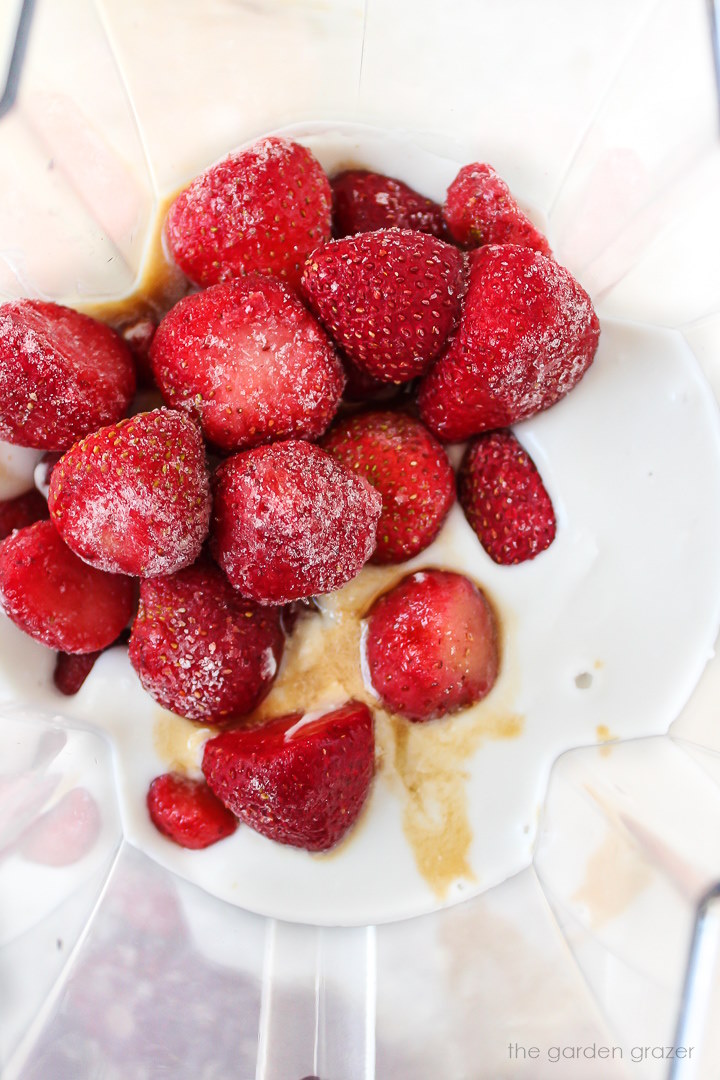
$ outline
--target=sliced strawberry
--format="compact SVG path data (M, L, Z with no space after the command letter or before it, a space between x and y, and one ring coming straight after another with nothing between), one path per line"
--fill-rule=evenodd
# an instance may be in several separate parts
M161 833L180 846L189 849L203 849L233 834L238 826L238 820L213 793L204 781L189 778L177 773L168 773L155 778L150 785L147 796L147 805L151 821Z
M59 652L56 659L56 663L53 675L53 681L59 692L67 696L71 696L78 693L101 653L99 650L91 653L77 654Z
M336 342L358 366L379 380L387 382L404 382L422 373L443 347L458 318L462 285L463 256L458 250L432 236L408 230L392 229L360 234L332 241L314 252L307 262L302 281L302 289L309 303Z
M383 509L377 530L377 547L372 561L376 563L395 563L405 561L425 549L436 537L455 499L454 474L444 449L420 422L403 413L382 411L359 414L341 420L323 440L322 446L357 475L364 476L382 495Z
M47 502L37 490L32 490L10 500L0 501L0 541L10 535L14 530L22 528L37 521L47 519L48 515Z
M173 572L192 563L198 557L208 530L211 499L203 441L195 423L182 413L160 408L96 431L70 449L52 471L48 504L53 521L69 547L86 562L104 571L147 577Z
M487 244L514 244L534 249L547 256L552 255L547 240L519 207L507 185L490 165L477 163L464 166L448 189L443 211L451 235L459 243L468 247L475 247Z
M282 657L284 642L279 609L259 607L234 590L220 570L208 559L203 558L194 565L175 574L141 582L140 603L130 638L129 657L145 690L166 709L195 721L219 725L247 713L257 706L270 689Z
M496 563L510 565L529 560L548 548L554 539L556 531L556 521L552 502L533 461L510 431L503 430L484 434L468 444L458 477L459 498L467 519L487 552Z
M289 440L239 454L223 463L216 473L211 545L214 555L232 583L240 592L262 603L278 604L335 590L355 576L376 549L376 529L382 507L381 497L364 479L356 475L318 447L305 442Z
M409 575L374 604L368 617L366 656L372 685L387 709L415 721L426 721L466 708L486 696L494 684L498 670L498 636L493 613L482 592L467 578L456 573L432 569Z
M135 595L135 584L128 578L108 574L92 568L75 556L63 541L50 521L42 521L17 531L0 544L0 606L14 623L33 638L59 652L88 653L105 648L115 640L131 617Z
M331 343L316 320L282 282L254 275L245 279L216 286L181 300L162 321L150 350L155 376L167 403L186 410L198 419L208 440L223 451L232 451L288 436L314 438L323 433L336 412L344 384L343 368Z
M319 163L307 149L284 138L271 136L233 153L198 176L170 207L164 231L173 257L182 271L197 285L207 286L253 272L282 277L293 287L298 284L306 256L330 236L331 193L329 183Z
M469 282L461 323L450 344L421 382L418 400L421 418L434 434L447 441L462 440L486 430L503 427L529 417L553 405L576 385L592 362L599 340L599 323L588 295L565 268L535 251L513 245L484 246L471 254Z
M211 739L205 746L202 768L210 787L228 808L253 829L278 842L315 851L327 850L337 843L355 822L366 800L374 770L374 739L372 714L363 703L349 702L340 708L317 717L310 714L305 718L298 713L278 718L259 728L228 732Z
M369 170L352 169L341 172L331 180L333 199L333 234L339 238L353 234L395 227L423 232L443 239L447 234L440 205L420 194L401 181Z
M31 300L19 300L0 307L0 439L23 446L47 450L64 450L80 437L101 425L117 421L126 411L135 391L135 373L129 349L112 329L92 318L56 304Z

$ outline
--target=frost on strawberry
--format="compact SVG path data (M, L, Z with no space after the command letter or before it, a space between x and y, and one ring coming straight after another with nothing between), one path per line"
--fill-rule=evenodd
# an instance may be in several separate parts
M336 343L356 365L373 377L385 382L405 382L424 372L443 347L458 319L463 288L463 255L455 248L432 236L410 230L388 229L334 240L315 251L307 261L302 281L302 290L308 302Z
M175 574L143 581L140 588L140 606L131 632L129 656L145 690L166 709L194 721L220 726L248 713L258 705L270 689L282 657L284 642L279 609L259 606L241 596L209 559L203 558L194 565Z
M101 425L114 422L125 414L135 391L134 365L128 347L114 331L99 321L57 304L25 299L0 306L0 439L23 446L46 450L64 450L79 438Z
M421 418L434 434L446 441L462 440L490 429L507 426L549 408L575 387L593 361L599 338L599 323L589 297L568 271L536 251L514 245L490 245L471 253L469 280L460 326L445 352L439 357L420 384L418 402Z
M355 473L362 476L381 493L383 508L377 531L377 547L371 561L378 563L398 563L413 557L426 548L436 537L455 499L454 475L444 449L420 422L402 412L374 411L345 418L333 427L323 441L323 447Z
M470 706L487 695L496 681L499 666L498 633L493 613L483 593L468 578L453 572L430 569L411 574L375 602L367 619L366 660L372 686L387 709L415 721L431 720Z
M130 619L135 601L135 584L130 578L105 573L87 565L68 548L50 521L41 521L16 532L0 544L0 607L19 628L41 643L60 652L89 653L101 650L115 641Z
M337 409L345 381L342 365L324 330L287 287L277 280L253 275L241 280L216 286L182 300L164 318L153 340L151 356L155 377L166 402L196 417L208 441L226 453L287 437L316 438L325 431Z
M211 499L204 447L197 425L183 413L159 408L94 432L70 449L54 467L50 483L49 506L53 521L69 547L89 564L106 571L145 577L171 573L196 561L208 530Z
M279 604L335 590L357 575L376 548L376 530L382 507L381 495L364 480L318 447L305 442L290 440L251 450L228 459L219 468L215 476L211 550L233 585L244 595L264 604Z
M233 153L198 176L177 198L170 208L165 225L166 240L176 264L196 285L207 286L254 272L280 277L293 287L298 284L306 256L330 236L331 196L329 182L317 160L306 148L287 139L271 136Z
M547 256L551 255L548 242L518 205L505 182L489 164L475 163L463 167L448 189L443 210L450 234L459 243L470 248L488 244L515 244L534 249Z
M515 564L529 560L548 548L555 538L556 520L552 502L533 461L512 433L504 430L483 434L468 444L458 477L459 499L468 521L486 551L495 562L504 565Z
M440 205L419 193L400 180L364 169L350 169L337 174L331 181L333 200L333 234L337 238L358 233L390 228L409 229L427 233L442 239L447 235Z
M372 713L363 703L349 702L342 707L315 717L293 714L277 718L258 728L223 733L206 743L202 767L210 787L228 808L254 830L275 841L313 851L324 851L335 845L355 823L367 798L374 771L374 734Z

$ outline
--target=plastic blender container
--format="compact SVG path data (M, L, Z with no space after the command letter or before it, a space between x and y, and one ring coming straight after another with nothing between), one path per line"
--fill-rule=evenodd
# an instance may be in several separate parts
M109 748L95 733L7 708L0 732L0 844L3 850L44 811L48 773L69 793L82 783L103 809L91 857L66 867L37 864L27 896L0 891L0 1061L6 1078L160 1077L354 1080L669 1077L679 1080L715 1076L720 1066L719 904L713 888L720 879L720 666L715 658L667 736L563 754L553 769L531 866L478 898L428 916L378 927L342 929L294 925L242 912L165 871L124 842L115 803ZM35 295L79 306L123 297L140 275L157 211L167 196L237 144L282 126L306 121L371 123L466 160L490 160L522 199L546 214L554 250L591 293L600 313L673 329L687 341L716 393L720 395L720 155L715 12L705 0L544 0L306 0L173 0L38 0L18 5L6 1L0 11L7 86L0 107L0 297ZM92 749L93 775L78 776L77 760ZM594 897L578 884L595 875Z

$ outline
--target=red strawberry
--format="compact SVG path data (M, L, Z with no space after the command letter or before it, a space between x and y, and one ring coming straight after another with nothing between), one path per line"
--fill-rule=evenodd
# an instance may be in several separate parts
M432 236L408 230L392 229L360 234L332 241L314 252L306 264L302 282L304 295L336 342L358 366L376 378L386 382L404 382L424 372L445 343L458 318L462 285L463 256L458 250Z
M333 230L336 237L394 227L419 231L443 238L447 235L441 207L432 200L421 195L401 181L387 176L363 169L350 169L342 172L334 177L331 182L333 197Z
M97 802L85 788L77 787L67 792L54 806L35 820L22 836L19 846L23 856L30 861L44 865L57 867L70 865L78 861L90 852L98 839L102 824L100 812Z
M129 657L145 690L165 708L194 721L219 725L249 712L257 706L270 689L282 657L284 642L279 609L259 607L236 592L219 569L208 559L203 558L194 565L175 574L141 582L139 610L132 629L129 647Z
M369 613L366 646L366 658L373 687L387 708L414 721L430 720L469 706L486 696L494 684L498 669L498 636L493 613L482 592L467 578L456 573L432 569L411 574L376 602Z
M358 475L364 476L382 495L383 509L377 530L377 547L372 561L376 563L395 563L407 560L426 548L438 533L455 499L455 484L453 471L443 448L421 423L405 414L397 412L370 412L344 418L325 437L322 446Z
M78 693L93 667L101 652L96 651L91 653L77 654L59 652L56 659L56 663L53 675L53 681L59 692L67 696L71 696Z
M0 541L16 530L48 517L48 510L46 501L37 490L33 490L9 500L0 501Z
M273 136L261 139L250 146L233 153L201 174L178 197L170 208L165 225L165 234L175 262L188 277L198 285L207 286L253 272L282 277L292 286L297 286L306 256L330 236L331 193L329 183L319 163L307 149L286 139Z
M556 520L551 500L533 461L510 431L502 430L482 435L468 444L458 477L459 498L467 519L486 551L495 562L504 565L516 564L533 558L550 546L556 534Z
M208 440L226 452L290 436L314 438L323 433L336 411L344 384L343 368L324 330L285 285L278 281L253 275L245 279L216 286L180 301L161 322L150 351L156 379L167 403L185 410L198 419Z
M107 326L74 310L51 303L29 300L20 300L0 307L0 439L24 446L48 450L64 450L76 440L100 425L116 421L126 412L135 390L134 366L128 348L118 335Z
M305 442L289 440L239 454L223 463L216 473L215 496L211 540L213 553L232 583L240 592L262 603L278 604L335 590L355 576L375 550L376 530L382 507L381 497L371 486L318 447Z
M50 483L49 506L52 519L69 547L89 564L109 572L148 577L175 571L192 563L199 554L208 529L210 510L210 489L203 443L197 425L185 415L165 408L138 415L91 434L69 450L53 470Z
M65 544L50 521L41 521L18 531L0 543L0 606L14 623L33 638L58 651L76 653L90 653L104 648L116 639L130 618L134 604L135 586L129 578L111 575L92 568L75 556Z
M487 244L514 244L534 249L547 256L552 255L546 239L519 207L506 184L490 165L477 163L463 167L448 189L443 211L451 235L459 243L468 247L475 247Z
M150 785L147 796L147 805L151 821L161 833L180 846L189 849L203 849L233 834L237 830L238 820L213 793L204 781L189 778L177 773L168 773L155 778Z
M130 349L135 365L138 386L147 388L155 385L149 358L149 352L156 330L156 323L148 316L138 316L130 322L120 327L119 333Z
M529 417L554 404L574 387L592 362L598 343L599 323L589 297L566 269L535 251L513 245L483 246L470 256L470 276L463 314L457 333L421 383L418 400L421 418L434 433L446 441L462 440L486 430L505 426Z
M386 401L393 399L400 392L401 388L409 388L410 384L396 384L383 382L375 378L359 367L346 356L340 356L346 378L343 399L348 402L356 403L379 399Z
M278 718L259 728L228 732L211 739L205 747L202 767L210 787L228 808L250 827L273 840L312 851L326 851L341 839L356 820L367 797L374 770L374 740L372 715L364 703L350 702L340 708L319 716L295 714Z

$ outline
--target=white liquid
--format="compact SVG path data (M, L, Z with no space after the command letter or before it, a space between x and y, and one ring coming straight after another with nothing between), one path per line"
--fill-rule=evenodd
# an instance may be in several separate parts
M159 708L141 689L122 649L104 653L79 694L67 700L54 692L51 681L54 656L0 617L0 701L29 703L106 732L112 742L123 826L128 839L166 866L236 905L287 920L340 924L378 922L426 912L475 894L528 865L550 767L561 752L608 736L625 739L665 732L690 694L711 653L720 617L720 505L702 494L720 488L720 443L714 400L679 334L604 320L598 357L582 383L560 404L515 430L541 472L558 517L558 536L549 551L519 567L497 567L486 555L456 506L436 542L406 567L440 566L461 571L480 583L494 602L504 629L503 665L499 681L487 700L448 724L470 725L486 711L517 715L523 729L515 738L483 740L463 766L473 838L468 857L474 879L459 880L440 898L421 875L403 826L404 801L396 783L381 770L357 832L335 855L320 857L278 845L241 826L232 838L202 852L186 852L158 835L146 815L145 796L152 777L169 769L153 743ZM368 129L345 126L328 134L312 128L303 138L329 171L352 161L397 176L438 200L460 164ZM189 753L199 765L205 731L188 723ZM307 701L308 712L326 703Z

